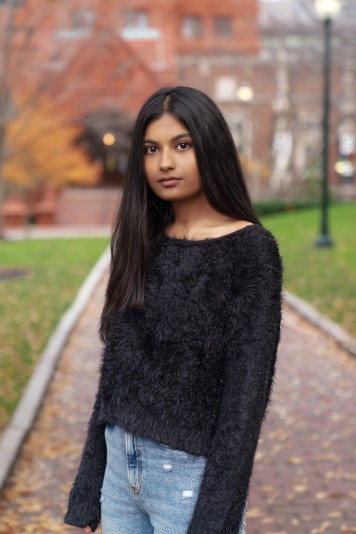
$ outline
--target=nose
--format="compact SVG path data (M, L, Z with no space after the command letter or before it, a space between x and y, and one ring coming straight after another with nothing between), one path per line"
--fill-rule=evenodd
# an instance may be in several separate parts
M162 171L166 171L175 167L175 163L173 155L171 152L171 150L167 148L168 149L164 149L161 151L160 168Z

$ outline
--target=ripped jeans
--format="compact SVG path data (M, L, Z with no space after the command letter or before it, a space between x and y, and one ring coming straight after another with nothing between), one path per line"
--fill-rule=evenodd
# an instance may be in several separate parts
M101 495L102 534L185 534L192 517L207 459L201 456L195 456L143 438L135 436L115 425L107 425L105 432L107 451L107 462ZM244 534L246 528L242 525L238 534Z

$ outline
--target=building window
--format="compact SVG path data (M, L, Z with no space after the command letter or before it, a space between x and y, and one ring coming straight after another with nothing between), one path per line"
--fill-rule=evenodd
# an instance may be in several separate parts
M222 102L227 102L236 100L236 95L237 85L235 77L229 77L220 77L215 80L215 100Z
M23 5L23 0L0 0L0 5L7 5L15 8L22 7Z
M184 16L182 23L182 33L183 37L188 38L192 38L201 37L203 32L203 24L202 17L198 16Z
M149 15L147 11L143 10L126 10L124 16L124 26L121 32L121 37L126 40L157 40L161 38L160 30L149 26Z
M84 9L82 10L78 10L73 12L72 17L72 26L75 28L91 28L93 27L95 23L96 15L94 11Z
M148 15L146 11L142 10L127 10L125 18L125 29L144 29L148 28Z
M232 17L228 16L216 16L215 19L214 24L215 34L220 37L227 37L232 36L233 32L233 22Z

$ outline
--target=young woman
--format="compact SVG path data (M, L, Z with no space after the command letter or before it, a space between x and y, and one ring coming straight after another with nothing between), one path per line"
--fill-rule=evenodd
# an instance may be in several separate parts
M221 112L203 92L187 87L161 89L151 96L142 107L135 125L127 175L121 204L112 237L112 261L100 331L105 345L98 390L80 466L70 497L66 522L92 532L102 519L103 534L242 534L249 483L260 430L270 394L280 333L282 269L277 245L271 233L263 228L253 211L231 135Z

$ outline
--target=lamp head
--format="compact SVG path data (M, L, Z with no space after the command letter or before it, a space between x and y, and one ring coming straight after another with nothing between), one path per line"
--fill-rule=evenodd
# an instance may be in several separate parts
M237 92L236 90L236 95L239 100L243 102L249 102L253 99L254 95L254 92L251 86L246 83L244 83L238 87Z
M103 135L102 140L105 145L108 146L114 145L116 140L115 135L109 132L108 132Z
M331 20L335 18L338 14L341 8L341 0L315 0L314 2L316 11L319 17L323 20Z

